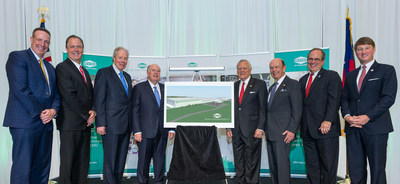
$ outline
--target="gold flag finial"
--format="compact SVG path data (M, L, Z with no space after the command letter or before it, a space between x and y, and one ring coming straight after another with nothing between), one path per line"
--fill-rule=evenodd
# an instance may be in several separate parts
M347 6L347 17L349 17L349 8Z
M39 11L42 17L43 20L44 18L45 12L49 13L49 9L43 5L42 7L38 8L37 12L39 13Z

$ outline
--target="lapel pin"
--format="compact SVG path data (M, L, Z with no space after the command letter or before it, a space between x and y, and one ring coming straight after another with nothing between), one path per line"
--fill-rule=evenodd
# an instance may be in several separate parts
M249 86L252 87L252 85Z
M371 72L375 71L373 70L375 69L371 69Z

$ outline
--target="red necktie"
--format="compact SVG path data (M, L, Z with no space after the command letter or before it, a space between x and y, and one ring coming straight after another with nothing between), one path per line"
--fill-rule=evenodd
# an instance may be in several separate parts
M366 74L366 67L364 64L362 67L363 69L361 74L359 78L358 85L358 92L360 92L361 87Z
M82 76L84 80L86 85L87 85L87 83L83 70L81 65L79 69Z
M312 84L312 80L314 79L312 79L314 74L312 73L310 73L310 75L306 88L306 96L308 99L308 96L311 84Z
M239 102L240 105L243 97L244 91L244 89L245 83L243 81L240 93Z

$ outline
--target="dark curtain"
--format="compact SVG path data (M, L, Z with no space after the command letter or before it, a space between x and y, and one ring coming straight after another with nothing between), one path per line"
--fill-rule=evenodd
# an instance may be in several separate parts
M202 181L208 180L211 181L225 179L225 173L218 141L217 136L217 131L215 126L210 127L200 126L178 126L176 129L176 134L172 158L169 172L168 173L168 180Z

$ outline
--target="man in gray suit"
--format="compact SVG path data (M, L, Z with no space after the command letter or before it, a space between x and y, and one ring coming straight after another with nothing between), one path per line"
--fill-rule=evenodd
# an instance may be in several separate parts
M299 82L288 77L285 73L286 67L284 61L278 58L274 58L270 63L270 73L276 82L271 87L269 91L267 110L266 137L268 157L271 179L272 177L272 183L277 184L290 184L290 162L289 153L290 155L291 142L295 137L295 133L297 133L300 122L302 110L302 100L300 86Z
M235 129L228 129L226 133L228 138L232 138L233 145L234 161L237 179L239 184L259 183L261 152L261 144L266 118L266 97L267 93L266 89L266 85L264 81L251 77L251 64L246 60L240 60L237 65L237 71L240 81L235 82L234 86L235 114Z

